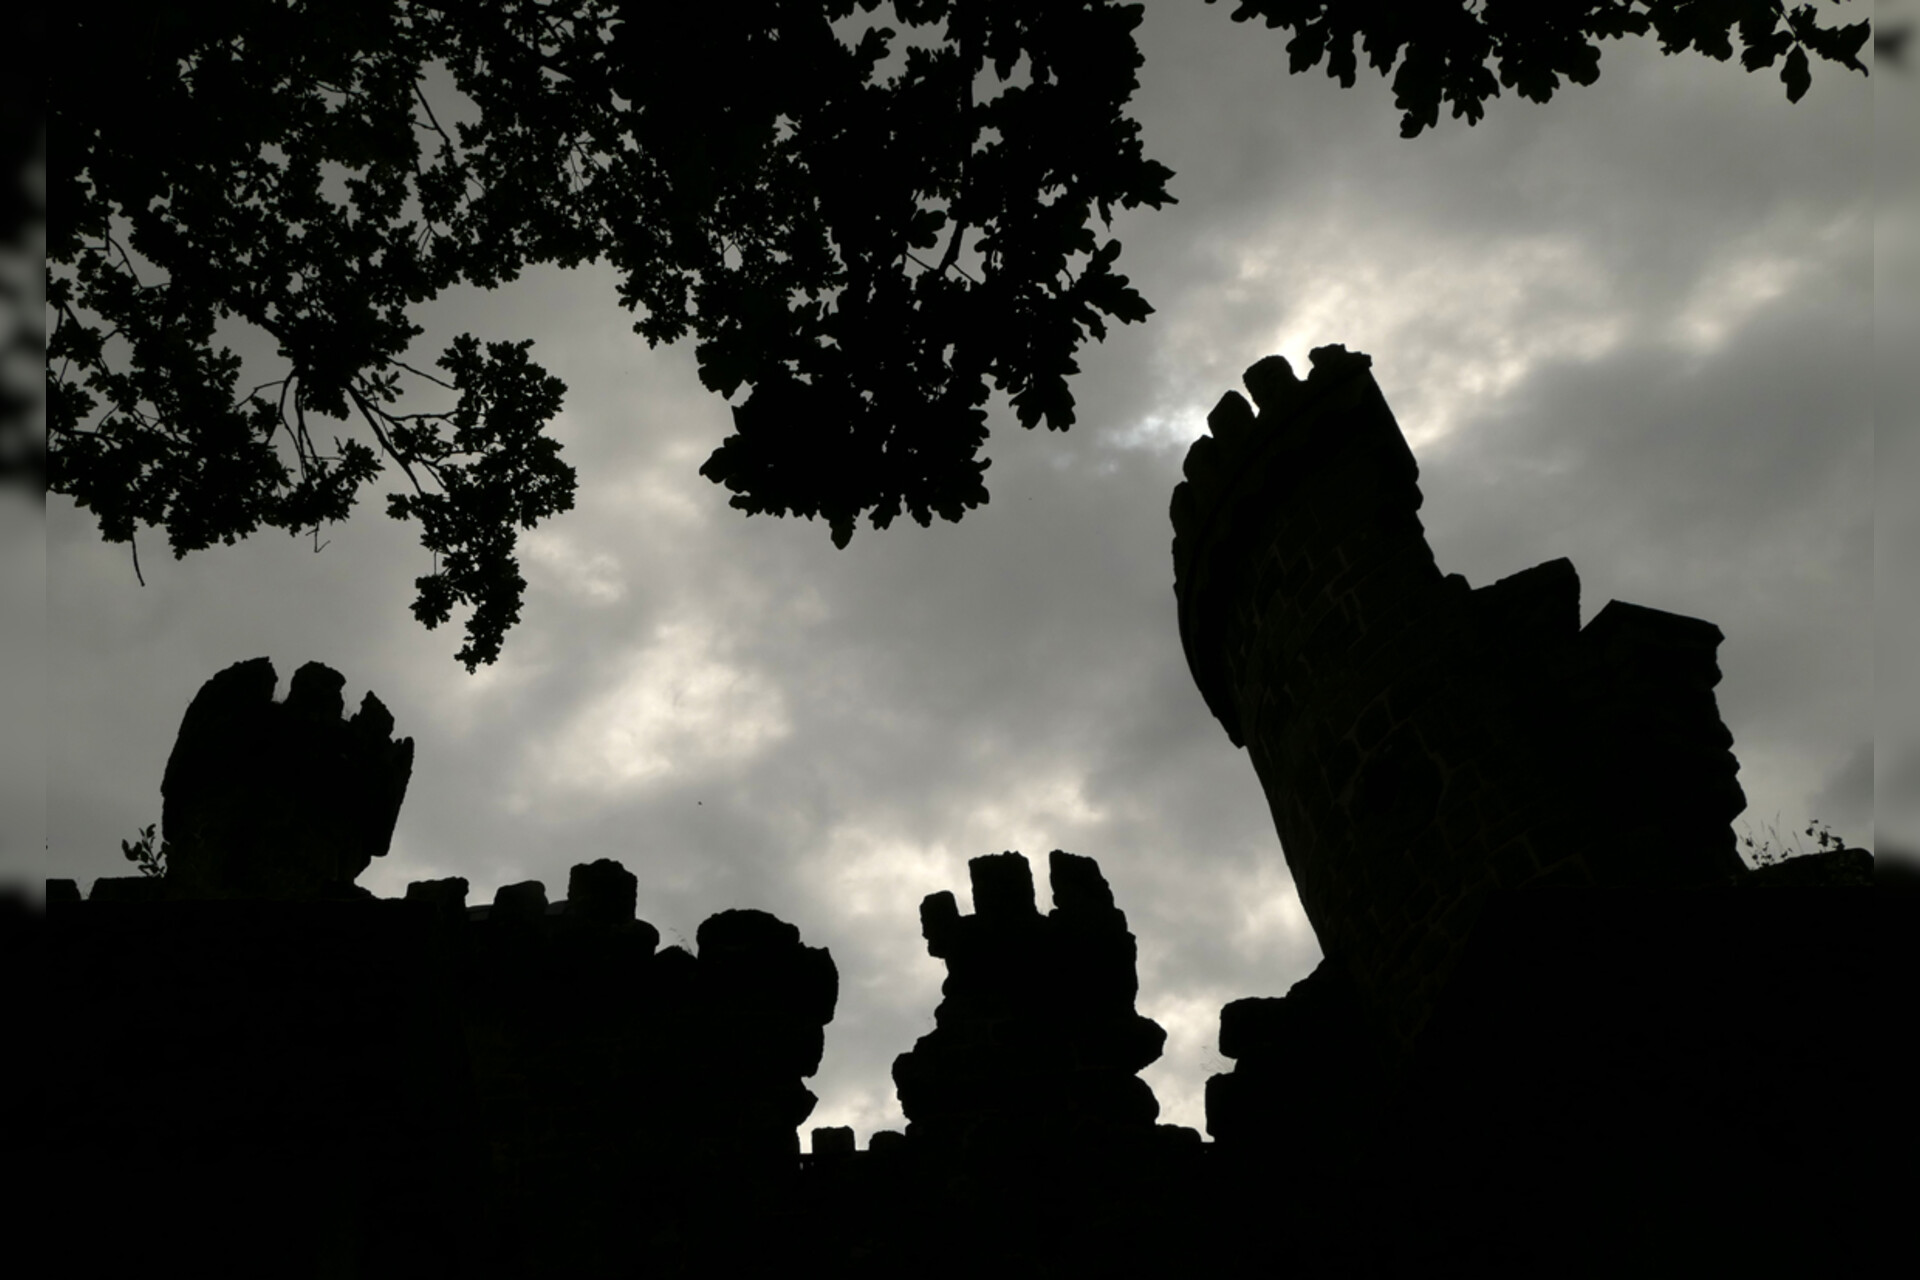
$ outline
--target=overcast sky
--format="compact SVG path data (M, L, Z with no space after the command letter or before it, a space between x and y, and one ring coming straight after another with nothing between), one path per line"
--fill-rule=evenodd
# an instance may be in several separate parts
M769 909L833 952L842 981L810 1126L901 1127L889 1064L931 1027L944 967L924 953L916 907L943 888L967 903L967 859L1008 849L1029 855L1046 904L1045 854L1056 847L1097 858L1139 940L1140 1009L1168 1029L1167 1055L1148 1072L1166 1120L1200 1127L1223 1002L1283 992L1319 961L1252 767L1207 712L1178 645L1167 502L1206 412L1254 360L1336 342L1367 353L1421 465L1425 522L1441 567L1479 585L1559 555L1580 571L1583 621L1613 598L1707 618L1725 631L1719 705L1734 734L1754 832L1822 819L1851 843L1873 846L1872 223L1867 79L1822 63L1805 100L1790 106L1778 78L1634 43L1608 45L1599 82L1541 105L1502 97L1477 128L1456 120L1404 141L1388 85L1368 71L1354 88L1285 72L1285 35L1228 21L1231 5L1149 4L1138 107L1148 154L1172 166L1177 206L1118 215L1119 263L1158 311L1081 356L1078 425L1066 435L1023 431L996 399L989 504L957 524L861 531L837 552L823 524L740 515L696 469L730 429L727 404L698 385L691 346L649 351L616 303L611 273L538 271L491 295L462 290L419 312L426 361L464 328L487 340L535 338L533 355L570 387L555 431L581 476L577 507L521 541L528 600L499 664L470 677L454 659L460 626L424 631L407 610L429 558L373 491L321 551L277 534L171 561L157 533L142 540L146 584L65 498L47 500L50 876L127 874L117 843L160 816L160 778L183 711L200 684L230 663L266 654L285 680L309 658L344 672L350 704L371 688L416 742L416 770L390 854L360 881L385 896L420 878L464 875L478 904L504 884L538 878L560 898L572 864L612 856L638 874L640 911L672 945L730 906ZM242 386L281 375L250 364Z

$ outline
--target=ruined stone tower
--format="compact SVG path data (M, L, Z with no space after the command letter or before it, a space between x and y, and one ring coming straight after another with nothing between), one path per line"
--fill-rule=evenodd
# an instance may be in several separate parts
M693 1252L720 1274L766 1274L800 1153L796 1130L817 1102L802 1080L817 1073L838 996L838 972L827 949L805 946L796 927L760 910L721 910L698 926L695 950L659 946L660 930L637 916L637 876L610 857L575 865L559 901L538 880L500 886L489 904L468 904L465 878L413 882L402 900L378 898L352 881L389 847L411 770L414 749L374 694L343 720L342 675L316 662L301 666L280 703L269 659L231 665L204 684L186 711L163 780L166 875L101 879L85 900L73 880L48 881L49 1101L62 1133L49 1181L70 1204L97 1205L102 1169L129 1188L109 1231L53 1233L100 1265L64 1260L68 1274L122 1274L176 1257L209 1275L629 1276L635 1248L668 1275L679 1252Z
M277 676L265 657L232 665L207 681L188 706L163 778L163 824L168 854L167 890L170 896L267 900L371 896L353 883L375 857L386 855L412 773L413 739L392 740L393 718L379 698L368 692L354 717L344 720L343 675L317 662L307 662L294 673L284 701L274 701Z
M1054 908L1044 916L1037 910L1032 869L1020 853L975 857L969 864L975 913L963 917L952 892L930 894L921 906L922 929L930 952L949 966L935 1028L895 1061L894 1075L910 1136L958 1145L985 1136L982 1130L1026 1136L1059 1129L1083 1140L1093 1130L1151 1133L1160 1110L1149 1085L1136 1074L1160 1057L1167 1033L1137 1011L1136 941L1095 860L1056 850L1048 858Z
M1229 391L1208 418L1212 434L1192 445L1172 505L1178 622L1191 669L1208 705L1259 773L1300 898L1327 956L1341 964L1382 1033L1404 1050L1419 1034L1490 891L1535 885L1678 886L1716 884L1742 870L1729 822L1744 808L1730 736L1715 707L1719 629L1708 622L1614 601L1581 628L1577 576L1568 560L1553 560L1478 589L1438 568L1423 533L1416 463L1371 373L1369 357L1333 345L1315 350L1305 382L1277 355L1245 372L1252 403Z

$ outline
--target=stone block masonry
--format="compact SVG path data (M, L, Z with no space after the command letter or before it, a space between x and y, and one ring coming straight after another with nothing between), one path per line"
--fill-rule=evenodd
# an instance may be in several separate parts
M948 966L934 1029L896 1059L893 1074L908 1127L894 1154L876 1137L869 1157L888 1171L886 1189L861 1181L857 1163L840 1183L863 1197L885 1229L867 1236L861 1247L881 1263L874 1274L929 1276L1158 1274L1192 1264L1210 1205L1198 1133L1158 1122L1159 1104L1138 1072L1159 1058L1167 1036L1158 1024L1137 1012L1136 941L1095 860L1056 850L1047 859L1054 906L1044 916L1037 908L1032 867L1018 852L987 855L969 861L974 913L963 916L951 891L929 895L920 910L928 951ZM843 1219L833 1212L817 1215L841 1234L868 1214Z
M1276 356L1246 371L1252 403L1229 392L1190 452L1172 506L1176 592L1185 653L1208 706L1252 760L1324 963L1283 997L1236 1000L1222 1011L1219 1049L1236 1068L1210 1081L1206 1107L1223 1218L1267 1222L1298 1274L1620 1275L1652 1270L1846 1271L1866 1264L1857 1223L1876 1157L1863 1080L1892 986L1879 940L1913 928L1907 896L1847 893L1871 883L1871 856L1843 849L1751 872L1738 859L1731 822L1744 806L1729 734L1715 707L1717 628L1700 620L1612 601L1581 628L1577 576L1567 560L1553 560L1478 589L1437 567L1420 526L1416 464L1361 354L1320 347L1304 383Z
M215 675L190 705L168 764L164 793L169 870L163 878L102 880L84 902L70 881L49 888L49 1103L60 1122L50 1179L75 1204L114 1198L115 1230L72 1239L74 1249L122 1250L129 1271L176 1258L209 1275L629 1275L634 1252L735 1260L750 1275L780 1236L737 1229L742 1216L766 1227L799 1159L797 1132L817 1101L802 1081L817 1072L839 990L832 957L765 911L723 910L698 927L695 951L659 947L659 930L636 916L637 878L611 858L576 866L558 902L537 881L501 887L492 903L469 907L464 879L413 883L402 900L378 900L351 881L387 848L412 762L411 740L391 741L392 720L371 693L353 720L341 719L340 675L314 662L299 669L285 702L275 704L273 667L261 658ZM112 1273L113 1258L69 1256L77 1274Z
M775 1239L740 1237L729 1221L784 1192L800 1153L796 1131L816 1105L803 1080L817 1072L839 985L832 957L767 912L732 910L710 917L697 932L698 952L658 947L658 930L633 916L634 876L611 859L574 868L569 898L550 903L538 882L502 887L491 906L468 908L462 879L414 883L403 900L51 900L49 1101L63 1119L54 1180L70 1179L78 1195L106 1169L128 1193L114 1237L139 1256L199 1258L217 1274L621 1276L658 1236L710 1257L779 1246Z
M1323 347L1305 384L1271 359L1217 409L1174 500L1180 629L1202 696L1252 758L1326 961L1284 996L1233 1001L1222 1011L1220 1051L1237 1065L1208 1086L1209 1143L1167 1124L1139 1071L1159 1057L1165 1033L1138 1011L1135 936L1092 859L1051 854L1052 911L1037 910L1032 867L1016 852L973 859L971 915L946 891L921 904L927 949L949 966L933 1028L894 1064L906 1134L816 1130L812 1157L797 1150L839 985L831 956L764 911L720 911L681 949L638 917L637 878L611 858L574 866L563 899L529 880L470 906L465 880L417 882L400 902L375 900L352 881L389 844L413 755L374 696L346 720L338 674L308 663L279 704L265 659L218 674L189 707L164 784L168 875L48 883L48 1153L34 1169L66 1216L45 1227L60 1273L403 1277L830 1275L1615 1275L1670 1271L1853 1274L1879 1262L1870 1192L1905 1140L1880 1136L1912 1108L1861 1085L1888 1062L1913 974L1916 894L1843 892L1873 884L1871 856L1843 849L1747 873L1728 825L1743 803L1713 695L1718 632L1707 623L1612 602L1582 629L1573 568L1555 560L1477 590L1439 572L1420 532L1415 464L1361 357Z
M296 670L284 701L274 701L277 678L268 658L231 665L206 683L188 707L164 774L162 824L167 850L169 893L194 898L228 897L267 900L371 896L352 884L373 859L386 854L411 775L414 743L408 738L392 741L393 717L371 692L351 719L343 719L343 675L313 661Z
M1037 911L1032 871L1025 857L1011 852L974 858L969 864L975 914L962 916L952 892L931 894L922 904L921 921L929 952L949 967L935 1028L895 1061L894 1075L910 1138L961 1145L988 1139L983 1130L1019 1135L1023 1142L1046 1130L1151 1132L1159 1106L1138 1072L1160 1058L1165 1030L1136 1011L1136 941L1095 860L1056 850L1048 858L1054 906L1045 917Z
M1353 988L1400 1052L1412 1049L1490 891L1532 885L1701 885L1741 871L1730 822L1744 807L1729 735L1714 701L1720 631L1708 622L1614 601L1581 628L1577 574L1564 558L1477 589L1438 568L1421 527L1417 466L1362 354L1322 346L1304 382L1280 356L1258 362L1244 378L1253 403L1230 391L1208 418L1212 434L1194 443L1173 500L1175 586L1183 645L1202 696L1260 776L1301 901L1326 953L1348 969Z

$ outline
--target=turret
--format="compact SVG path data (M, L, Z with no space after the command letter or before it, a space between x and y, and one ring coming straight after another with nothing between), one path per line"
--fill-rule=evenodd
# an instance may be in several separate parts
M353 884L374 858L387 852L411 775L413 740L392 740L393 717L371 692L350 719L343 718L342 675L317 662L306 663L293 675L285 701L275 703L276 672L265 657L233 665L206 682L187 709L164 774L162 824L167 850L167 897L286 899L369 896Z
M1417 465L1363 355L1335 346L1318 348L1303 382L1281 356L1259 361L1244 376L1253 403L1230 391L1209 416L1211 435L1194 442L1173 499L1175 586L1183 645L1201 693L1234 742L1246 748L1265 791L1294 883L1326 954L1344 966L1382 1031L1404 1048L1418 1035L1490 889L1528 885L1699 885L1722 882L1742 870L1729 823L1745 806L1728 732L1714 702L1720 630L1708 622L1614 601L1581 628L1577 573L1564 558L1477 589L1438 568L1423 533Z

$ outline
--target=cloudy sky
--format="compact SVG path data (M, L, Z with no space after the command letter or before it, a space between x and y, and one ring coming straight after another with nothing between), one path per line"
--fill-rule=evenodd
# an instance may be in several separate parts
M360 883L394 896L412 879L464 875L478 904L504 884L539 878L559 898L573 863L614 856L640 877L640 911L672 945L729 906L773 910L835 956L842 988L809 1126L900 1127L888 1067L931 1024L944 967L924 954L916 907L929 892L966 889L969 857L1018 849L1037 863L1056 847L1097 858L1139 938L1140 1009L1169 1030L1167 1056L1147 1072L1167 1120L1200 1127L1222 1003L1283 992L1319 961L1252 768L1204 708L1177 641L1167 507L1184 452L1211 406L1257 358L1337 342L1365 352L1419 459L1428 533L1442 567L1479 585L1558 555L1578 566L1586 619L1613 597L1710 619L1725 630L1719 703L1734 733L1755 834L1821 818L1852 844L1874 845L1871 93L1864 77L1819 65L1808 98L1790 106L1777 78L1637 44L1609 46L1598 84L1539 105L1503 97L1476 128L1455 120L1403 141L1389 87L1368 71L1355 88L1285 72L1284 35L1228 21L1229 5L1149 4L1138 107L1148 153L1173 167L1177 206L1117 215L1120 263L1158 312L1082 355L1078 426L1065 435L1022 431L996 401L989 504L961 523L862 531L836 552L823 524L740 516L696 469L729 430L728 405L699 386L690 347L649 351L616 303L611 273L538 271L491 295L465 290L420 311L426 360L463 328L491 340L526 337L570 391L556 430L581 478L577 508L522 539L527 605L498 665L470 677L454 659L459 626L426 632L407 611L428 556L372 495L322 549L275 535L170 561L157 534L144 540L146 585L66 499L48 499L48 875L125 875L117 843L160 816L160 777L183 710L201 683L230 663L267 654L285 679L310 658L343 671L350 701L373 689L417 743L417 767L391 852ZM280 376L263 360L242 385Z

